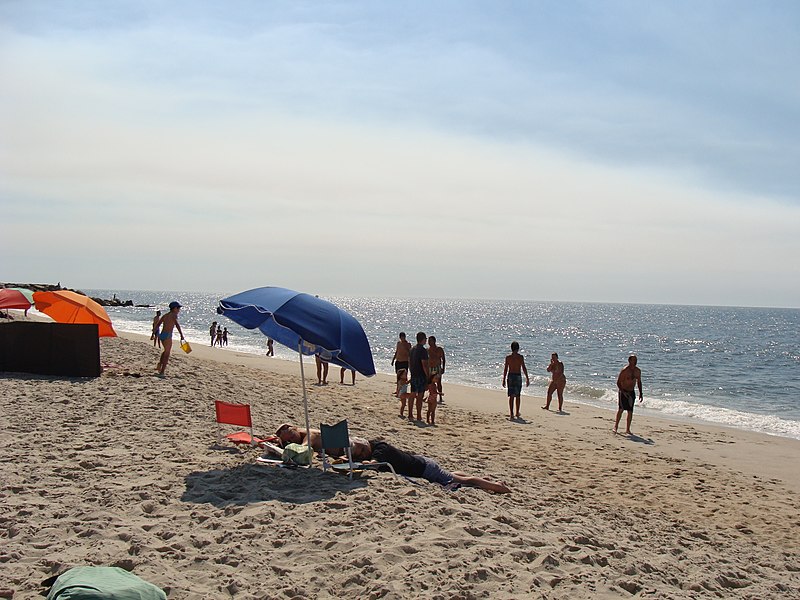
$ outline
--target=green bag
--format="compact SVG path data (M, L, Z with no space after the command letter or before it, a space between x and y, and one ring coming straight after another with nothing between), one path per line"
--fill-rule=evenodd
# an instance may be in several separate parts
M58 576L46 597L49 600L166 600L167 597L163 590L152 584L121 568L115 567L103 567L83 566L73 568Z
M294 443L290 443L283 449L282 459L284 463L303 466L311 465L312 449L308 446Z

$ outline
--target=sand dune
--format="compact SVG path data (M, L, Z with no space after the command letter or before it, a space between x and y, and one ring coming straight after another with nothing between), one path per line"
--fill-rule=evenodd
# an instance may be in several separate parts
M256 450L214 446L213 399L251 403L258 432L268 433L285 420L301 421L298 364L196 346L192 355L176 353L164 381L153 376L157 352L135 336L101 340L105 373L98 379L61 379L6 373L0 376L0 587L15 591L15 598L35 597L40 580L77 564L119 565L166 589L170 598L689 598L800 598L800 485L797 468L800 446L796 441L637 417L635 439L612 434L610 414L568 402L565 416L539 410L537 399L523 398L524 423L511 423L503 418L507 405L502 393L446 385L447 405L438 413L438 427L424 427L398 417L393 383L385 377L359 378L355 386L339 385L338 370L332 370L328 387L308 386L313 424L348 417L353 434L385 438L397 446L435 457L446 467L506 480L514 493L501 496L470 488L449 492L438 486L369 472L356 481L318 469L290 470L254 464Z

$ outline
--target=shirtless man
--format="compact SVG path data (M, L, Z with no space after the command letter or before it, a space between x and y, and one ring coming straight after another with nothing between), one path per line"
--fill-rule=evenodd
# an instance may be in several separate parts
M620 420L623 412L628 411L626 433L627 435L632 433L630 429L636 397L635 388L638 384L639 396L639 402L641 403L643 399L641 376L641 372L637 366L637 356L631 355L628 360L628 365L622 369L618 376L617 383L619 393L618 410L616 416L614 428L614 432L617 433Z
M428 338L429 372L430 381L436 379L438 396L440 397L440 402L444 402L441 398L443 395L442 391L441 376L444 374L446 361L443 347L437 346L436 339L433 335Z
M288 443L306 444L306 430L298 427L289 423L283 423L277 430L275 435L280 439L284 448ZM309 432L310 434L310 444L312 449L318 452L322 450L321 439L321 433L319 429L311 428Z
M557 353L553 353L547 369L552 375L551 381L548 388L547 393L546 405L541 408L549 410L552 399L553 391L557 392L558 402L558 411L562 413L563 399L563 393L567 380L564 374L564 367L563 362L559 361Z
M402 369L409 370L409 359L411 347L411 343L407 341L405 332L400 332L394 355L390 364L394 365L396 373L399 373Z
M178 321L178 316L181 306L176 300L169 304L169 311L154 323L153 330L154 335L160 328L158 335L163 346L163 351L159 359L157 367L157 375L161 377L165 377L165 372L171 352L173 331L176 327L180 335L182 341L185 339Z
M520 418L520 400L522 385L522 372L524 372L526 380L526 388L530 383L528 373L525 363L524 356L519 354L519 343L515 341L511 345L511 349L512 353L505 358L505 362L502 385L508 389L510 419L514 419L514 401L516 401L516 418Z

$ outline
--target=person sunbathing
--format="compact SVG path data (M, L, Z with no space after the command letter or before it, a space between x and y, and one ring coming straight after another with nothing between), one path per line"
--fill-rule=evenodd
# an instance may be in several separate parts
M397 474L424 479L447 487L453 484L468 486L499 493L512 493L510 489L505 482L491 480L487 478L469 475L462 472L449 472L444 469L435 461L428 457L407 452L399 449L382 440L366 440L362 438L351 438L351 450L354 461L365 462L385 462L391 464Z

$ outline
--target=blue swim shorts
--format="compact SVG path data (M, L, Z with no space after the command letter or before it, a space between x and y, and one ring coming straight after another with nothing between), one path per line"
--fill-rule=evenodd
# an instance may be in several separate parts
M453 482L453 475L439 466L440 465L428 457L420 456L425 462L425 466L422 477L430 482L439 484L445 486Z
M172 338L172 332L170 331L162 331L159 335L160 340L163 341Z
M522 387L522 377L521 373L509 373L507 376L507 391L509 397L516 397L521 395Z

